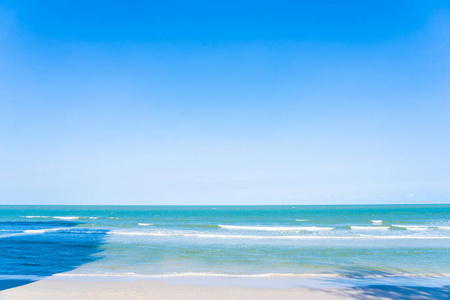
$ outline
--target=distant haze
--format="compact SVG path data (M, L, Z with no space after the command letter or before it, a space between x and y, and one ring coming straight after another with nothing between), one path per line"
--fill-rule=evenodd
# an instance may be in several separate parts
M450 203L450 1L233 1L38 1L0 0L0 204L260 204Z

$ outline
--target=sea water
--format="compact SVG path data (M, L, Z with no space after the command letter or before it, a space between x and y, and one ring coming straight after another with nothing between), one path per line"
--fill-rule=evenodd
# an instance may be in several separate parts
M61 279L88 278L122 278L134 279L147 278L181 280L201 278L203 283L208 282L239 284L257 281L280 286L294 286L343 283L351 285L368 283L430 285L450 285L450 205L367 205L355 206L338 206L0 206L0 278L39 278L50 276Z

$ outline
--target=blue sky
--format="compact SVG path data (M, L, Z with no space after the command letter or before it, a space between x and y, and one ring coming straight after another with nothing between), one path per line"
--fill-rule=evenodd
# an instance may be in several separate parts
M0 1L0 204L338 204L369 203L450 203L450 3L445 1L80 1Z

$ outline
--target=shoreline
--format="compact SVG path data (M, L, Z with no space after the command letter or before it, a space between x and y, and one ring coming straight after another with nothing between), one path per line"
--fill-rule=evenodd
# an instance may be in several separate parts
M212 287L246 288L261 289L289 289L296 288L319 289L338 289L359 288L367 286L412 286L428 288L438 288L450 286L450 276L443 276L435 275L421 276L412 274L404 275L387 275L375 274L371 276L358 276L358 274L353 274L353 276L347 276L335 274L301 274L301 276L295 276L295 274L279 276L278 274L262 274L266 276L241 275L223 274L193 273L153 274L149 275L129 273L115 274L79 273L65 272L55 274L48 276L14 275L0 275L0 286L2 282L23 282L30 283L42 281L63 282L132 282L140 281L159 282L172 286L178 286L183 285L187 286Z
M233 299L306 299L321 300L344 299L444 299L450 296L450 285L442 287L403 286L385 285L373 285L343 288L309 288L305 287L285 288L258 288L223 286L214 286L178 284L171 284L158 280L108 281L92 281L58 280L50 278L31 282L9 282L5 285L6 280L0 281L0 299L4 300L15 299L113 299Z

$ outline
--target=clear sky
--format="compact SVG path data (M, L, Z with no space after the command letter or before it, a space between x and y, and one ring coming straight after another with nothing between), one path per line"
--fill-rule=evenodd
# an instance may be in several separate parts
M54 1L0 0L0 204L339 204L368 203L450 203L450 2L442 0L312 1L234 1L133 1Z

